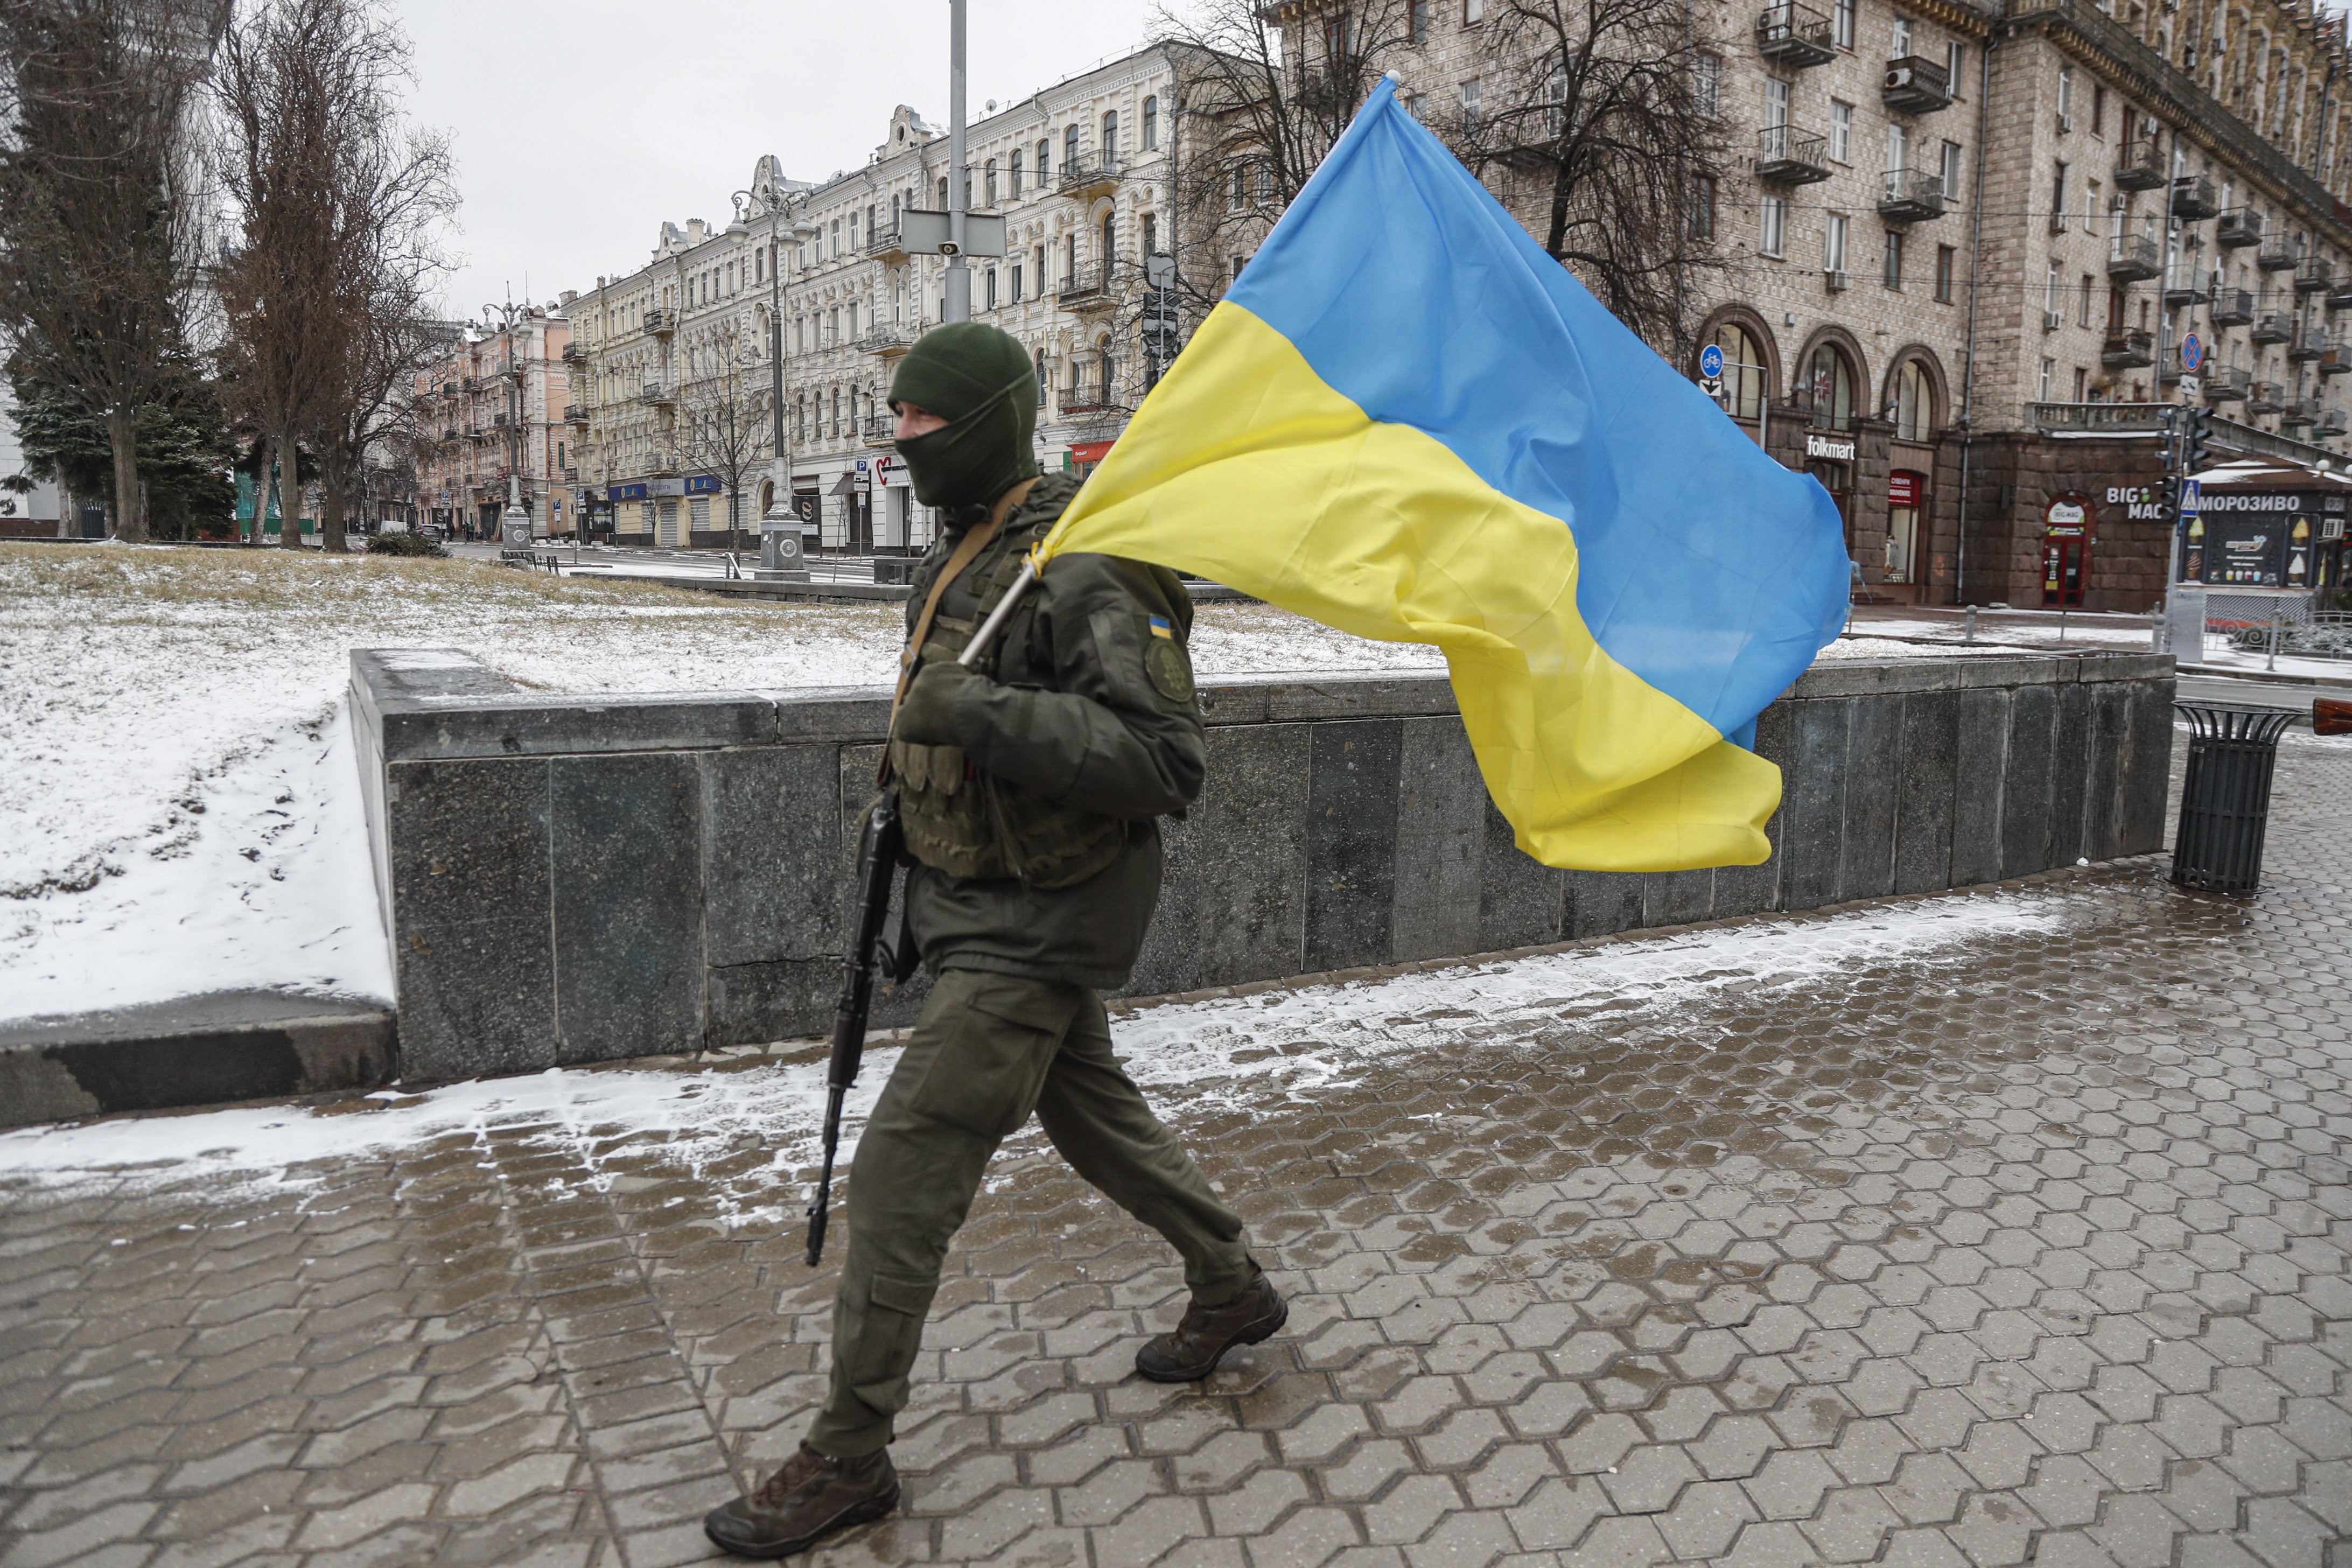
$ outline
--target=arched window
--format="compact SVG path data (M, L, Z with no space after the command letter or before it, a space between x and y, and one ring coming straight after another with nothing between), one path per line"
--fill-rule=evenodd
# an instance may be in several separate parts
M1111 405L1116 376L1116 360L1107 339L1099 347L1099 402L1106 406Z
M1106 213L1101 225L1099 238L1099 281L1106 289L1110 283L1110 269L1115 252L1115 214Z
M1023 152L1017 148L1009 154L1009 195L1012 199L1019 199L1023 194Z
M1158 144L1158 101L1155 95L1146 97L1142 101L1140 151L1156 151Z
M1102 117L1100 152L1101 165L1106 169L1117 168L1119 156L1118 128L1118 113L1114 110L1106 112Z
M1039 140L1035 146L1036 174L1041 191L1048 185L1051 171L1051 139L1047 138Z
M1034 353L1034 359L1037 403L1041 406L1045 404L1049 378L1045 352L1040 347Z
M1893 412L1896 438L1910 441L1927 441L1935 418L1933 384L1923 363L1916 359L1906 360L1896 374Z
M1854 375L1849 360L1835 344L1824 342L1817 346L1808 364L1803 390L1814 426L1844 431L1853 427Z
M1063 163L1066 174L1081 167L1081 132L1078 125L1074 122L1066 129L1063 155Z
M1727 321L1717 326L1709 341L1723 352L1724 402L1727 412L1740 419L1760 418L1769 377L1763 352L1757 339L1739 324Z

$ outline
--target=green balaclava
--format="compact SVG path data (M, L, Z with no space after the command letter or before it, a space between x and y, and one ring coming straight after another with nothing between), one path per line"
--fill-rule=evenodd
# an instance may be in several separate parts
M900 363L889 389L889 405L914 404L949 421L945 426L896 445L909 472L916 501L953 511L989 506L1013 485L1038 473L1032 451L1037 396L1035 371L1027 353L1014 338L994 327L971 321L941 325L921 337Z

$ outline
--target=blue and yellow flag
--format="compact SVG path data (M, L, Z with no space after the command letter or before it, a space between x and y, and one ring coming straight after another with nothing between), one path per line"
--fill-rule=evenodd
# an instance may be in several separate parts
M1355 635L1440 647L1487 786L1525 852L1554 867L1664 871L1766 860L1780 773L1747 748L1757 715L1809 665L1843 620L1849 574L1839 513L1815 479L1785 469L1546 254L1383 83L1137 415L1040 550L1132 556L1217 580Z

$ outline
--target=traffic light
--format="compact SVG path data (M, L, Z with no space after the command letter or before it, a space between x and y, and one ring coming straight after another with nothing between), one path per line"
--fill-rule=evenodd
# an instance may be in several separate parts
M2166 406L2161 415L2160 458L2163 470L2168 475L2180 471L2180 460L2185 451L2185 432L2182 409Z
M2210 451L2211 410L2190 405L2182 410L2183 418L2180 443L2180 472L2192 477L2210 466Z

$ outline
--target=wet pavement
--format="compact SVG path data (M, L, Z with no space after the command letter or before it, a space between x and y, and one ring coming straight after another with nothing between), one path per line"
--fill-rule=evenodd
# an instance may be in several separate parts
M1234 1203L1294 1304L1289 1331L1193 1387L1148 1384L1130 1371L1135 1346L1181 1308L1173 1260L1025 1135L1008 1147L951 1257L896 1457L908 1484L901 1515L818 1551L814 1562L1473 1568L1490 1563L2308 1564L2352 1568L2352 1190L2347 1190L2352 745L2291 738L2282 762L2265 890L2249 901L2177 892L2158 859L2049 875L1994 894L2004 929L1820 973L1787 964L1806 942L1990 896L1961 895L1742 925L1703 947L1709 967L1673 1005L1615 1006L1604 990L1487 1013L1477 990L1367 986L1349 1029L1249 1038L1245 998L1234 1064L1320 1063L1311 1094L1176 1085L1153 1093ZM290 1171L230 1179L194 1161L70 1180L0 1173L0 1563L46 1564L654 1564L705 1560L698 1513L787 1452L821 1387L832 1277L800 1261L803 1137L700 1139L520 1111L463 1131L333 1153L337 1130L402 1112L383 1099L322 1105ZM141 1124L164 1154L227 1124L173 1117ZM728 1058L726 1074L808 1066L802 1047ZM1657 936L1594 945L1638 958Z

